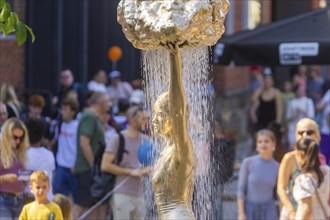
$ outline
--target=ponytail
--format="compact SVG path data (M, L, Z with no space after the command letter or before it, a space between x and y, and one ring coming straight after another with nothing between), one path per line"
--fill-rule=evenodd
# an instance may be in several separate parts
M305 156L304 156L302 168L302 173L310 172L314 171L317 175L318 183L318 187L320 186L324 179L324 175L320 167L321 165L319 157L319 146L317 142L314 139L310 138L303 138L298 141L297 146L297 150L302 151L303 151Z

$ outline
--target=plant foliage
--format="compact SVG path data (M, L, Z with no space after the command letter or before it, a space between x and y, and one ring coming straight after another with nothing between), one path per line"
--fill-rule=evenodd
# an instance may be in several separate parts
M31 28L25 24L20 21L17 14L16 13L11 11L10 3L9 5L6 1L7 0L0 0L0 32L5 36L14 32L16 32L16 39L19 46L20 46L26 41L28 32L31 36L32 40L33 43L35 39L35 36Z

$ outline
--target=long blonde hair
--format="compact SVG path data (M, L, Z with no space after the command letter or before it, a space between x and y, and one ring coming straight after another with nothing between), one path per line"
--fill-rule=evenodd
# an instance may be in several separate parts
M10 167L14 161L19 161L25 165L26 161L26 153L27 149L29 146L29 142L28 135L26 127L23 122L16 118L9 118L4 124L2 128L2 131L0 139L0 157L4 167L6 169ZM24 136L23 140L19 143L19 146L15 149L11 146L15 143L13 143L13 130L16 129L20 129L24 131Z
M4 84L3 84L0 89L0 101L5 103L12 102L16 104L20 103L19 102L13 86L12 85Z

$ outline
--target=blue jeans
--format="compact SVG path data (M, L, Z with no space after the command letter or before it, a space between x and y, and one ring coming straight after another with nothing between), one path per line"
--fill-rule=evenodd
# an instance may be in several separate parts
M17 220L22 210L24 203L23 199L23 195L17 196L4 193L1 193L0 191L0 220Z
M67 196L71 193L74 196L76 190L77 184L76 178L69 168L66 168L61 166L57 166L55 172L54 180L53 185L53 190L54 194L59 193L60 193Z

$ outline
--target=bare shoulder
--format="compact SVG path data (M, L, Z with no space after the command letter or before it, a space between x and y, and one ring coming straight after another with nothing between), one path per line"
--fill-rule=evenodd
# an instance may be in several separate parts
M285 165L285 166L293 164L291 163L294 162L295 158L295 152L293 151L286 153L282 159L281 164L281 165Z

